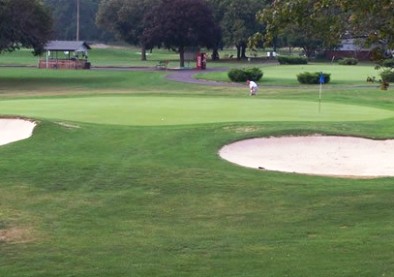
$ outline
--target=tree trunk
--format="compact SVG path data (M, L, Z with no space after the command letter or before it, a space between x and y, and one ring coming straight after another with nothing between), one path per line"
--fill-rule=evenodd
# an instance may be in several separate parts
M237 53L237 60L240 60L241 58L241 46L240 45L236 45Z
M218 48L214 48L212 51L212 55L211 57L213 61L217 61L220 60L219 51L218 53Z
M184 53L184 47L182 46L177 50L179 50L180 64L180 68L184 68L185 64Z
M141 47L141 61L146 61L147 59L146 51L146 47L147 46L143 45Z
M305 55L308 59L311 58L312 54L314 53L314 49L309 48L306 46L304 46L303 49L305 53Z
M241 59L245 59L247 58L246 55L246 49L247 47L246 43L242 43L241 46Z
M273 39L273 52L277 52L277 36L275 35Z

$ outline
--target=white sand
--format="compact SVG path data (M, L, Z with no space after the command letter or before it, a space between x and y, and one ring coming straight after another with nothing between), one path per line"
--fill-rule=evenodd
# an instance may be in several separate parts
M316 136L298 137L282 137L260 138L246 140L233 143L225 146L219 151L219 155L223 158L233 163L248 167L274 171L291 172L318 175L326 175L348 177L371 177L394 176L394 140L374 140L352 137L344 137L326 136L314 135Z
M13 142L21 140L28 138L32 135L34 127L36 126L36 123L34 122L22 119L18 119L0 118L0 145L4 145Z

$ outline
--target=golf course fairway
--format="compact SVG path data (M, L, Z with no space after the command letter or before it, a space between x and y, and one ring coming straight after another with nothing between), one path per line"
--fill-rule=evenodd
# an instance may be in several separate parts
M197 96L199 97L155 96L93 96L88 97L46 98L4 100L0 101L0 109L2 114L24 116L38 119L42 118L56 120L63 120L92 123L141 126L172 125L194 124L228 122L257 122L280 121L334 121L364 121L377 120L394 117L394 112L387 110L357 105L349 105L326 102L321 103L320 108L318 101L270 100L254 97L242 98Z

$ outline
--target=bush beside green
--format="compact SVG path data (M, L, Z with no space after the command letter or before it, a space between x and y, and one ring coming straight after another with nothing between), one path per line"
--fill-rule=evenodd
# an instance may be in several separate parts
M389 69L387 69L385 70L380 73L381 79L385 82L392 82L390 83L394 82L394 71Z
M235 68L236 69L232 69L228 72L228 76L232 82L244 82L248 80L257 81L258 81L262 78L263 74L263 72L258 68L245 68L241 69Z
M278 56L278 62L281 64L307 64L308 62L307 58L303 57L291 56Z
M313 72L314 73L308 72L304 72L299 74L298 73L297 78L298 82L302 84L319 84L320 82L320 74L323 74L324 76L324 83L328 83L330 80L330 75L332 75L327 73Z
M382 62L382 66L388 68L394 68L394 58L390 58L392 59L387 59Z
M340 59L338 62L338 64L343 65L357 65L358 63L358 59L354 58L342 58L344 59Z

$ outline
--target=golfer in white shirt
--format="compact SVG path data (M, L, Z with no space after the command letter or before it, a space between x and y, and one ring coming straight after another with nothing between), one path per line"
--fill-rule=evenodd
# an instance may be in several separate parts
M252 96L257 94L258 85L253 81L247 80L247 83L249 87L250 91L250 95Z

